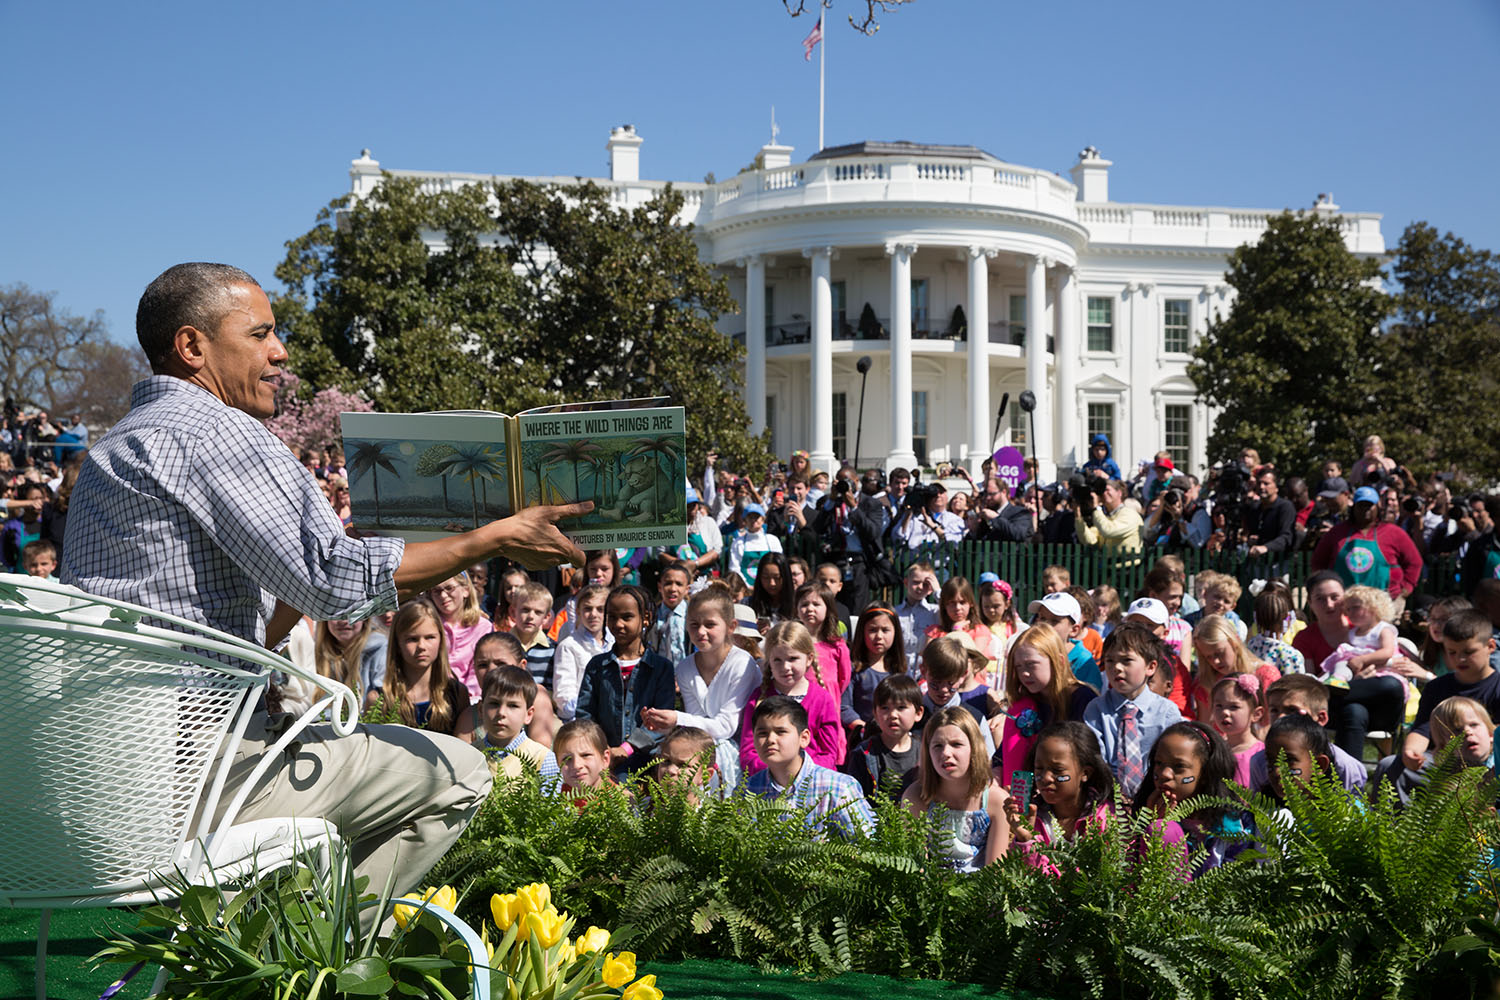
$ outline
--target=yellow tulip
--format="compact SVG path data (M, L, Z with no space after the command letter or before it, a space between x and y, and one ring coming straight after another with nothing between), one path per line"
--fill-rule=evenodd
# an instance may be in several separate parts
M633 952L623 952L616 955L606 955L603 965L601 976L606 985L614 989L620 989L635 976L636 968L636 958Z
M398 926L404 929L415 916L417 912L415 907L397 904L394 908L393 914ZM408 893L399 898L422 901L425 897L420 893Z
M517 914L532 913L544 913L550 904L550 887L543 883L533 883L522 887L516 891L515 895L521 907Z
M558 956L558 961L559 967L565 967L571 964L579 954L578 947L575 942L564 940L559 947Z
M625 989L623 995L623 1000L663 1000L664 993L655 986L656 977L648 974Z
M609 944L610 932L596 926L590 926L584 934L580 935L577 941L577 949L580 954L595 953L603 950Z
M408 893L400 898L415 900L419 902L428 902L451 912L455 909L457 898L456 891L447 885L442 887L428 887L416 893ZM419 911L416 907L397 905L394 909L394 916L399 926L405 928Z
M537 942L542 948L550 948L558 943L564 936L565 919L554 910L549 909L547 912L526 914L524 918L524 932Z
M491 901L491 913L498 929L502 932L508 930L511 926L524 912L521 908L521 904L516 894L493 894Z

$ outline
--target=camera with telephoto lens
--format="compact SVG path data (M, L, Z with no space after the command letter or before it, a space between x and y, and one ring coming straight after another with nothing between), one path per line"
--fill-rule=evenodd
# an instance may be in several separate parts
M1076 473L1068 479L1068 487L1071 499L1075 508L1086 508L1094 506L1107 488L1108 480L1097 476L1090 476Z
M902 509L923 512L939 494L938 488L931 484L922 484L914 473L911 481L902 499Z

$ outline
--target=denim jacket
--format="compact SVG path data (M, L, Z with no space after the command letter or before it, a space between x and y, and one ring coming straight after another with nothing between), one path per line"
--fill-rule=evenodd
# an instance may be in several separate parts
M648 750L656 743L660 735L646 730L640 725L640 710L644 708L671 709L675 707L676 697L674 665L659 654L647 649L631 674L628 689L622 679L617 657L612 649L592 658L585 667L581 681L575 719L593 719L603 728L611 747L620 746L628 740L637 751ZM638 752L631 760L632 770L638 757L642 762L650 755Z

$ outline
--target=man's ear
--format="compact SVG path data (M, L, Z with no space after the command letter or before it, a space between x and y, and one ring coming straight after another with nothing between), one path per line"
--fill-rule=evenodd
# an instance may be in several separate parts
M1314 718L1320 727L1327 727L1329 720L1329 712L1325 709L1319 711Z
M205 344L210 339L205 333L190 325L184 325L177 330L172 341L172 348L167 359L169 364L186 367L190 371L195 373L202 370L206 363Z

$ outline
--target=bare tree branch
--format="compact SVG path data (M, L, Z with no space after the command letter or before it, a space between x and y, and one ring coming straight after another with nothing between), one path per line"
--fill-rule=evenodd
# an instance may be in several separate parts
M95 348L108 343L106 323L101 312L87 319L56 309L53 292L36 292L24 284L0 286L0 393L23 409L61 410L66 399L77 397L89 381L119 368L119 354L103 360Z
M873 35L881 29L877 19L877 14L889 13L895 9L913 2L913 0L863 0L868 6L863 20L857 22L853 14L848 17L849 26L866 35ZM809 0L781 0L790 15L795 18L805 13ZM831 7L833 0L811 0L815 8L822 9Z

